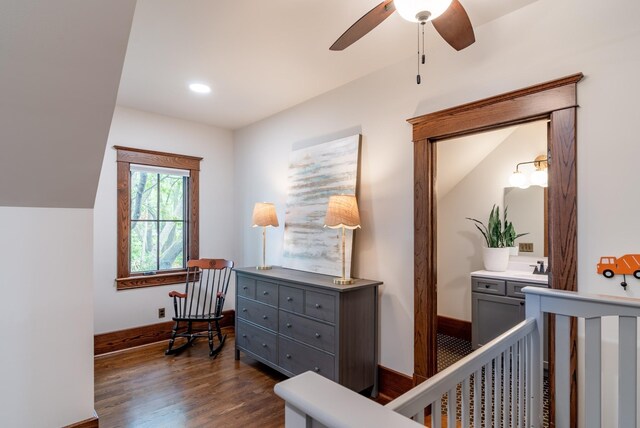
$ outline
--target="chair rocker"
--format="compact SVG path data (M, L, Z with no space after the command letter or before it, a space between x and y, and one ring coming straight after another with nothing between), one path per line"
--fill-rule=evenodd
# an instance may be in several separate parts
M166 355L177 354L193 344L197 337L208 337L210 352L210 356L217 356L224 344L226 336L221 333L220 321L223 317L222 312L229 282L234 264L233 261L221 259L188 260L185 292L170 291L169 297L173 298L174 314L173 320L174 324ZM194 332L192 323L207 323L208 327L207 332L201 331ZM186 338L187 342L174 348L175 341L178 337ZM214 348L214 338L218 343Z

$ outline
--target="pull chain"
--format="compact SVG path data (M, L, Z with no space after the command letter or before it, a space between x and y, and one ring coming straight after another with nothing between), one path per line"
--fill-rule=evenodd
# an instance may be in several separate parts
M421 84L420 64L426 64L425 45L425 32L424 27L427 21L423 20L423 21L419 22L418 27L417 41L418 47L418 73L416 77L417 84ZM420 52L420 32L422 26L422 55Z
M421 22L422 30L422 54L421 61L423 65L424 65L426 61L425 48L425 21L423 21Z
M418 24L417 40L418 50L417 48L418 58L418 63L416 80L418 85L421 84L420 67L420 24Z

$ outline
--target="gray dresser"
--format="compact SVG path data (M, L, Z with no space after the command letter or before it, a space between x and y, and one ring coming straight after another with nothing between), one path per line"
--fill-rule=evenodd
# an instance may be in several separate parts
M372 395L377 395L377 327L378 287L382 282L360 279L350 285L334 285L330 276L276 267L270 270L258 270L254 267L236 269L236 333L235 358L239 359L240 351L288 376L292 376L311 370L358 392L371 388Z

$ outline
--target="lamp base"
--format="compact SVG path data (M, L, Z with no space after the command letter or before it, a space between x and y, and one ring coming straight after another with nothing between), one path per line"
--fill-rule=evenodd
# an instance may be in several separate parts
M350 278L334 278L333 281L334 284L343 285L347 285L352 284L356 281L354 279Z
M259 270L268 270L272 269L272 266L262 265L264 266L256 266L256 269Z

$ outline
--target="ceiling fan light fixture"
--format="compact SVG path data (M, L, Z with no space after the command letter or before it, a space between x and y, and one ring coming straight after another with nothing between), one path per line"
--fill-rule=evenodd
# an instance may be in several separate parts
M429 21L437 18L443 14L448 9L452 2L452 0L393 0L397 11L403 19L412 22L420 22L422 17L427 16L428 17L423 21ZM429 12L426 16L424 12Z

